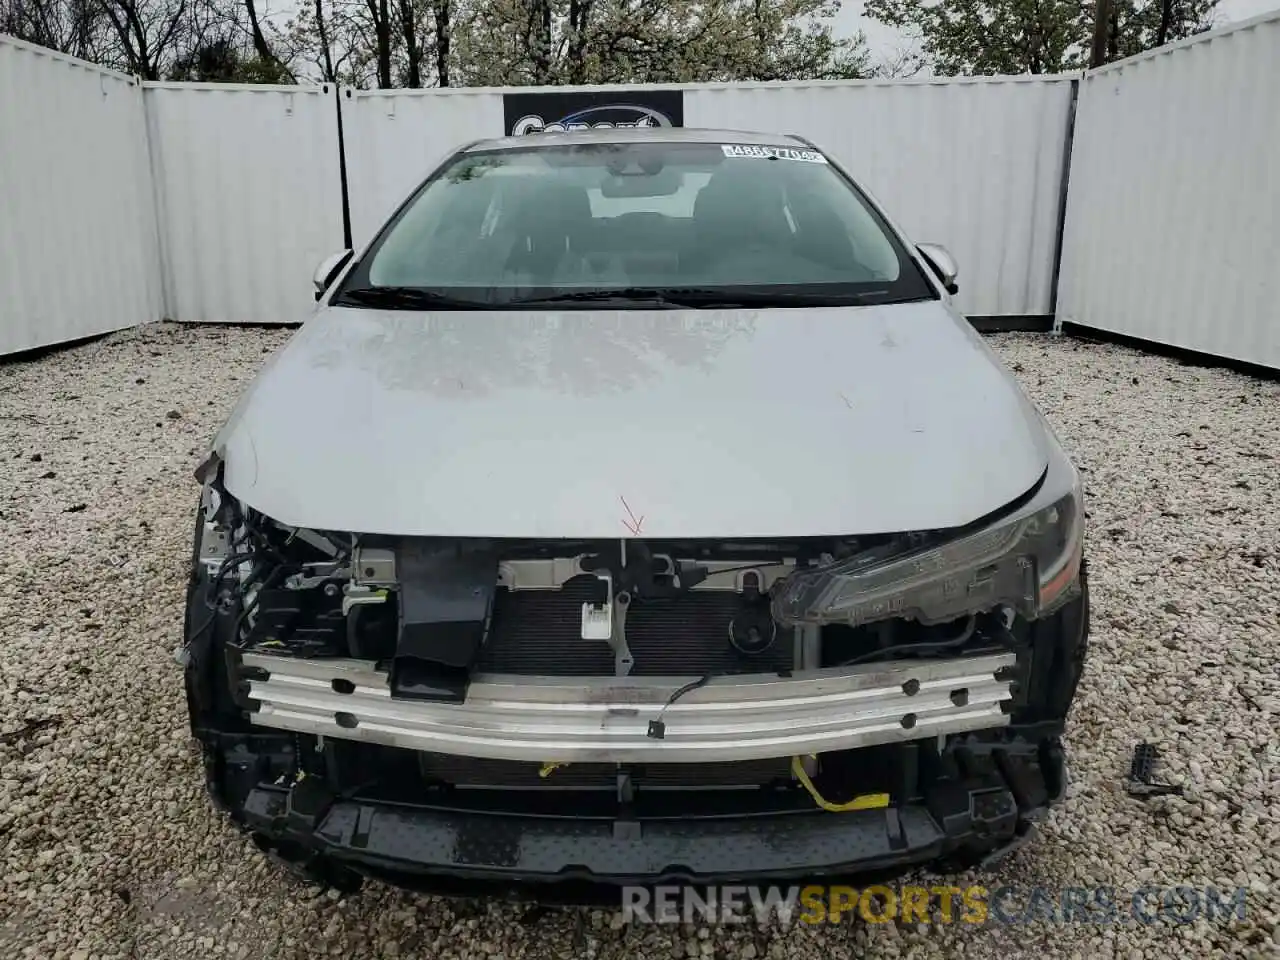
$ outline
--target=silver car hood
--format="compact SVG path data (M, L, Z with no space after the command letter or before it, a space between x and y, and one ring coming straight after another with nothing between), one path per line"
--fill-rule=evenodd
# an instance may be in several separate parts
M1039 415L980 337L941 301L886 306L715 311L401 312L321 307L260 373L213 444L225 463L224 484L233 495L281 523L322 529L406 535L548 538L723 538L862 534L960 526L997 510L1033 487L1046 467L1050 442Z

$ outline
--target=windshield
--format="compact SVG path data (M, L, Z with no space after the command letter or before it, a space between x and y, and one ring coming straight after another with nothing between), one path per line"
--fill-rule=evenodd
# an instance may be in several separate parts
M815 150L725 143L568 143L538 145L535 139L528 148L462 154L427 182L395 216L345 282L334 303L415 309L603 302L620 306L901 302L937 296L894 236L856 189Z

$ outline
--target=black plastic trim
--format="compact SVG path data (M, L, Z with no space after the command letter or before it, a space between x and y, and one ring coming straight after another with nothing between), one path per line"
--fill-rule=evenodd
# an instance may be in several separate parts
M262 783L247 793L236 817L264 849L290 852L295 861L330 875L345 869L405 885L456 891L457 883L490 884L509 894L562 900L566 883L600 886L802 880L898 872L919 864L950 858L967 865L1005 849L1042 816L1062 780L1062 754L1055 740L1015 753L965 754L966 779L946 782L920 802L880 809L835 814L815 810L766 816L630 820L622 833L606 818L535 817L512 813L482 813L327 796L311 777L291 789Z
M1052 331L1054 319L1052 314L1027 314L1025 315L972 315L967 317L970 324L978 331L984 333L1021 332L1047 333Z
M1226 357L1147 339L1100 329L1067 320L1061 327L1061 333L1090 342L1115 344L1170 358L1184 365L1214 368L1223 368L1271 382L1280 381L1280 369L1239 359Z

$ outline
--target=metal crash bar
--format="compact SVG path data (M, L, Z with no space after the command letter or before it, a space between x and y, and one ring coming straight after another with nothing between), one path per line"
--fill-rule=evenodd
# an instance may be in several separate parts
M245 653L249 693L255 704L250 721L264 727L468 757L541 762L714 762L812 754L998 727L1009 723L1000 703L1011 698L1010 682L997 676L1017 662L1013 653L929 661L901 661L775 674L715 678L663 709L673 693L696 677L559 678L476 675L462 704L392 699L386 674L368 660L308 660L258 653ZM662 740L648 737L648 724L661 712L666 731Z

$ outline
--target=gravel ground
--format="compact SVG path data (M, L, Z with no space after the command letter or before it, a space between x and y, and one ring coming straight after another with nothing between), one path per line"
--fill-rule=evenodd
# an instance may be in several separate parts
M263 330L185 329L160 324L0 369L0 957L78 958L527 957L943 957L1280 957L1280 506L1280 385L1106 346L1025 335L992 338L1087 473L1094 616L1092 652L1070 725L1073 786L1038 840L981 882L1133 888L1184 883L1249 888L1246 919L1176 925L907 926L631 928L609 911L554 911L537 918L503 906L448 902L372 885L347 901L290 884L210 809L188 736L178 667L174 664L196 486L190 472L239 391L289 333ZM1186 785L1186 798L1132 799L1121 789L1132 746L1143 738L1158 744L1167 759L1163 776Z

